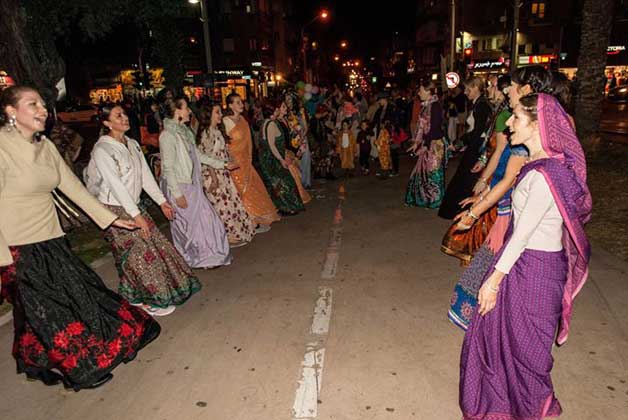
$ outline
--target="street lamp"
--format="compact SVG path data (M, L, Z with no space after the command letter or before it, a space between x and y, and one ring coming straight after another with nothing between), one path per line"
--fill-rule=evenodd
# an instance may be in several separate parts
M207 10L207 6L204 0L187 0L191 4L200 4L201 14L201 20L203 24L204 41L205 51L206 70L208 74L211 74L213 71L211 51L211 46L209 26L209 20Z
M303 67L304 79L307 83L308 80L307 67L307 44L305 38L305 29L316 21L320 20L324 21L328 19L329 13L327 10L323 9L311 20L307 23L301 28L301 40L303 59Z
M340 43L340 47L344 49L345 49L349 46L348 45L347 41L343 41Z

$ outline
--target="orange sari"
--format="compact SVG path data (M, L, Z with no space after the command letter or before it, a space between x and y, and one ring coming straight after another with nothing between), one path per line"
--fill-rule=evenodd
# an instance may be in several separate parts
M254 221L259 224L269 225L272 223L280 220L277 210L269 196L264 184L252 164L252 139L249 124L242 116L231 130L227 133L230 139L228 146L229 153L231 157L240 167L230 173L247 211Z

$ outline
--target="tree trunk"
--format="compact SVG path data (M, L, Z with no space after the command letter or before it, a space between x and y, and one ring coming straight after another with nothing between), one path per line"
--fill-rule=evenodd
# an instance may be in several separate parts
M29 84L38 87L42 85L43 80L35 59L28 44L25 28L25 21L21 12L18 0L4 0L0 2L0 33L0 38L3 42L0 45L0 62L9 75L19 84Z
M586 143L590 143L597 135L599 129L606 79L604 73L607 61L607 49L609 42L615 6L615 0L585 0L582 13L581 44L578 62L576 108L576 122L577 130L581 140Z

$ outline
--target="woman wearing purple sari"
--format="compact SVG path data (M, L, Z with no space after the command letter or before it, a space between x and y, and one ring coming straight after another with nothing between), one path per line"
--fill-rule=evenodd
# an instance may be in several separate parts
M530 150L530 159L520 173L512 198L512 220L504 242L478 294L478 309L464 340L461 358L460 399L461 409L465 420L540 420L561 415L561 407L554 395L550 374L553 364L551 352L554 338L559 346L567 340L573 300L587 278L590 247L583 228L591 213L591 198L586 182L586 165L584 154L567 115L554 97L544 94L533 94L521 99L509 122L513 145L523 144Z

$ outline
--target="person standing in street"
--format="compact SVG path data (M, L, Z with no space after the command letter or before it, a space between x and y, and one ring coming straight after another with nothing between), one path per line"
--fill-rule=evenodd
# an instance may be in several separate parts
M135 222L121 218L107 209L91 195L67 165L51 141L39 135L44 129L48 113L43 100L35 89L23 86L11 86L0 93L0 282L1 286L0 301L6 300L12 305L14 332L13 355L16 361L18 374L24 373L29 380L38 380L47 385L63 384L74 391L99 387L113 379L112 371L121 364L132 361L139 351L160 335L160 326L143 310L133 307L121 296L107 288L100 277L73 253L59 223L55 206L64 206L52 193L57 188L90 216L102 230L110 226L131 230L138 227Z
M173 241L177 249L192 268L211 268L231 264L231 259L228 240L224 225L205 195L202 186L201 161L196 146L195 136L191 129L186 125L190 120L191 111L188 107L186 99L181 98L166 99L163 105L165 111L164 128L160 136L160 150L162 162L162 170L161 187L166 197L175 209L175 218L171 224L171 230Z
M478 306L463 343L460 367L460 406L464 420L483 419L499 416L505 419L523 419L540 420L561 415L562 409L555 396L551 376L554 360L552 356L554 342L560 346L566 342L569 333L573 301L587 280L590 246L583 227L591 217L592 200L586 181L586 163L583 150L566 113L555 98L546 94L534 94L521 98L508 122L512 145L526 145L531 157L519 175L512 197L513 216L504 243L485 278L478 294Z
M266 189L262 180L252 164L253 156L253 147L250 127L242 115L244 108L241 97L236 93L231 93L226 99L228 109L223 121L225 132L229 138L228 143L228 152L233 161L238 167L231 172L231 176L247 211L257 225L257 233L270 231L270 224L280 220L278 213Z
M225 139L221 130L222 120L221 108L219 104L212 104L201 107L199 117L199 130L197 134L197 140L199 152L206 157L203 166L203 188L209 200L223 222L229 239L230 247L234 248L248 244L254 237L256 230L255 224L247 212L231 177L231 171L237 169L237 165L232 161L228 153Z
M124 108L117 106L111 108L103 107L102 135L94 147L91 159L86 171L85 180L88 190L113 213L124 219L133 219L140 229L132 231L111 227L105 231L104 238L111 246L116 267L120 277L119 292L133 305L142 307L152 316L165 316L171 314L178 305L182 305L195 293L201 289L200 283L186 262L161 232L140 200L141 192L145 191L171 222L174 218L174 211L162 193L150 170L138 142L124 135L129 125Z

